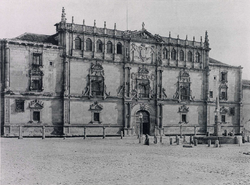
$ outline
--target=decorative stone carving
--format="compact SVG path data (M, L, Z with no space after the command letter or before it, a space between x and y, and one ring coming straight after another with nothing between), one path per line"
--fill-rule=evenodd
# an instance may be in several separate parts
M178 78L177 87L177 88L175 93L173 97L173 98L178 100L179 101L191 101L189 100L193 101L195 97L192 96L192 92L190 88L190 83L191 85L189 73L185 71L185 68L182 72L181 70Z
M125 90L125 86L123 85L121 85L118 90L117 95L118 96L122 95L122 94Z
M35 109L42 109L44 106L43 107L44 103L43 102L36 99L32 101L31 101L29 105L30 108Z
M132 42L131 49L132 47L131 51L134 52L134 59L136 59L136 58L141 60L143 62L150 61L152 56L152 53L154 53L154 49L152 45L152 47L148 46L146 46L143 44L142 44L139 46L138 46L133 43Z
M163 99L166 99L167 97L165 88L162 88Z
M132 99L145 98L151 99L152 98L155 96L155 90L153 89L154 87L155 75L153 74L149 75L149 70L144 66L138 68L138 72L136 73L132 73L131 76L132 81L131 82L131 93Z
M228 113L228 109L226 109L223 105L220 109L220 113L223 114L227 114Z
M106 99L109 95L110 97L110 93L111 92L107 93L107 88L105 84L105 81L104 70L101 64L97 63L95 64L92 63L89 72L88 79L86 87L85 87L83 92L83 96L87 96L90 98L94 97L95 96L103 97L103 99ZM95 87L98 86L97 91L95 90L94 92L93 88Z
M140 110L145 110L146 108L146 104L142 103L140 105Z
M90 110L92 110L101 111L103 108L103 106L96 101L91 105L90 106Z
M179 113L185 113L189 112L189 107L186 107L186 105L181 105L183 106L179 107Z

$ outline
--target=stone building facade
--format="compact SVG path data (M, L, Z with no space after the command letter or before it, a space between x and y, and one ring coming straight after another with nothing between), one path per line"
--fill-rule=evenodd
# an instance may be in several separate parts
M143 115L142 133L153 135L160 132L166 135L179 133L181 128L183 134L203 134L207 132L213 132L215 103L217 97L220 101L220 121L224 130L233 131L237 133L241 133L242 101L242 67L231 66L213 59L209 57L210 48L207 31L204 40L200 41L176 38L172 38L170 33L168 37L151 34L142 23L142 29L138 31L118 31L115 24L113 29L108 29L105 22L103 28L96 27L96 23L92 26L75 24L73 18L71 23L66 22L65 13L63 9L60 23L55 24L57 33L51 36L26 33L13 39L1 39L1 54L1 127L3 136L13 136L19 134L19 126L23 126L23 134L29 136L41 135L41 127L46 126L46 135L84 135L99 135L104 133L108 135L116 135L123 131L125 135L138 134L141 127L139 115Z

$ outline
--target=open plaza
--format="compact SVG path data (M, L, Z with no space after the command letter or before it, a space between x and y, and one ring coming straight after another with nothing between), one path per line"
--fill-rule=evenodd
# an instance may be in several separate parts
M43 185L75 185L92 184L96 185L103 184L112 185L114 184L127 185L133 184L180 185L190 184L195 185L245 185L250 184L250 155L247 155L250 150L250 143L234 144L233 145L223 144L219 147L215 147L213 143L209 148L207 144L192 145L192 148L184 148L185 142L183 142L184 137L180 138L180 144L175 143L175 137L166 137L164 136L161 144L158 136L158 143L154 145L154 138L150 137L149 146L139 143L138 137L126 137L122 139L115 137L108 137L104 139L101 137L88 137L84 140L82 137L52 138L40 139L42 138L25 138L21 139L13 138L1 138L1 185L32 185L36 184ZM185 137L188 145L189 137ZM174 141L170 146L170 138Z

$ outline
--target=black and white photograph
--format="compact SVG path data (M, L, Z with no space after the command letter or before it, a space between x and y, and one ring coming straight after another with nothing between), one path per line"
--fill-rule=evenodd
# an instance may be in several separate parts
M244 0L114 0L0 0L0 121L1 125L0 150L0 185L250 185L250 179L250 10L250 0Z

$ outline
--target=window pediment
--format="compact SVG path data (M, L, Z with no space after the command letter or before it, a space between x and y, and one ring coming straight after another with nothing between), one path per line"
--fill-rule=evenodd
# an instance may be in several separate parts
M44 106L43 107L44 103L43 102L36 99L36 100L31 101L29 107L32 109L42 109Z
M228 109L226 109L223 105L220 109L220 113L223 114L227 114L228 113Z
M103 108L103 106L96 101L97 102L95 102L91 105L90 106L90 110L93 111L93 110L96 111L101 111Z
M183 106L179 107L179 113L185 113L189 112L189 107L186 107L186 105L181 105Z

